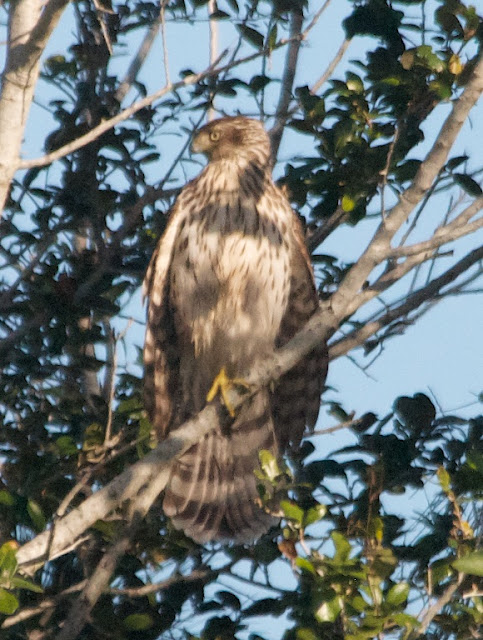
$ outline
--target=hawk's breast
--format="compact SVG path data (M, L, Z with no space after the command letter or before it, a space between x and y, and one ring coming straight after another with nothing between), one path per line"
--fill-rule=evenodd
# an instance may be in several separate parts
M276 208L269 196L263 196L256 202L252 199L225 193L223 199L218 196L217 203L208 203L199 210L188 215L175 244L170 277L171 292L181 339L192 344L195 358L207 358L208 375L216 375L223 365L243 371L256 358L272 350L287 303L290 283L289 250L287 243L277 223Z

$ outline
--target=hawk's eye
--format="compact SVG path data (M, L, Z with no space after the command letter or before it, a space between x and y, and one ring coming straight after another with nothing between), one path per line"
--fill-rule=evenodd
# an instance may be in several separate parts
M220 136L220 132L217 130L212 130L209 135L211 141L215 142L219 140Z

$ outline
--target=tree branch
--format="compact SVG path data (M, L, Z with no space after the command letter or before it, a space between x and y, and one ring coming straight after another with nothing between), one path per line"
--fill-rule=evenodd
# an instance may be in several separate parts
M206 77L215 76L258 58L271 52L268 48L264 48L252 54L218 67L219 62L226 56L227 51L222 52L214 64L197 74L192 74L177 82L168 84L156 92L135 103L112 118L105 120L85 134L54 151L39 158L27 159L19 161L15 157L14 170L46 166L92 142L104 133L129 118L142 109L150 105L165 95L191 85L195 84ZM278 49L290 43L292 38L282 39L274 45L273 49ZM305 38L314 21L298 36L299 40Z
M311 93L316 94L319 90L332 75L340 61L341 61L345 53L348 48L351 41L350 39L345 39L342 43L334 57L329 64L324 72L319 79L315 82L311 88Z
M284 130L288 117L288 112L292 98L292 88L294 82L301 42L300 35L302 31L303 22L304 18L302 9L294 8L291 13L290 32L291 42L288 48L281 85L279 100L275 115L275 124L269 134L271 142L272 163L275 164Z
M370 337L399 318L403 318L427 301L434 299L442 288L453 281L479 261L483 259L483 246L471 252L440 276L436 278L407 298L404 303L388 311L374 321L364 323L363 327L336 341L329 347L329 355L331 360L346 354L353 349L361 346Z
M449 586L437 601L430 606L425 613L421 621L421 626L416 631L416 632L410 635L411 640L424 634L435 617L442 609L445 605L449 603L464 580L465 574L460 573L456 581Z
M463 236L474 232L483 226L483 218L476 220L471 223L467 222L483 208L483 197L478 198L458 216L450 223L442 226L437 229L429 240L406 246L396 247L390 251L390 257L393 258L415 255L436 248L453 241Z
M479 59L472 76L459 99L453 103L453 107L428 155L419 168L412 185L400 196L399 201L381 223L373 239L354 267L349 272L332 299L332 307L336 315L340 315L340 310L344 309L347 315L352 315L361 303L359 293L374 268L388 257L391 251L390 243L395 234L408 217L413 209L424 196L446 161L448 154L470 111L483 91L483 59Z
M95 605L101 596L106 590L119 560L127 551L135 534L147 513L166 483L165 477L158 477L145 486L142 490L130 504L130 511L129 524L121 533L118 538L103 555L92 575L88 579L80 595L71 607L61 631L57 636L56 640L75 640L81 632L86 624Z
M161 11L159 16L150 26L140 46L115 94L115 98L120 104L129 91L148 55L158 34L161 23L163 19L164 11L164 2L161 7ZM169 77L166 73L166 82L169 83Z
M39 65L40 57L48 40L69 0L49 0L42 10L43 0L18 0L10 4L9 9L8 43L7 58L3 74L0 98L0 147L2 151L0 158L0 212L3 210L12 179L17 167L25 127L39 73Z

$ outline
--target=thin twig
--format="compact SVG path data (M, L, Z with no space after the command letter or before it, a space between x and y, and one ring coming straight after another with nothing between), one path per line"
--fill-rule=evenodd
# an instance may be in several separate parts
M382 177L382 183L380 187L381 191L381 215L384 220L386 214L385 203L385 192L387 184L387 178L389 173L394 152L397 143L399 138L400 133L400 129L398 125L396 125L394 136L389 148L384 169L379 173Z
M438 300L437 295L444 286L452 282L461 274L483 259L483 246L471 252L441 275L411 295L400 305L391 309L372 322L366 321L361 328L334 342L329 349L330 360L335 359L362 345L370 337L399 318L403 318L426 302L433 300Z
M218 575L231 567L234 563L230 563L221 569L207 569L195 570L191 573L185 576L184 575L174 576L162 581L144 585L140 587L124 588L113 588L109 589L109 593L116 596L123 595L132 598L143 597L147 595L165 590L175 585L182 584L188 584L192 582L206 582L215 579Z
M342 43L335 55L320 78L314 83L310 89L311 93L316 94L319 90L332 75L338 65L342 59L345 53L348 48L351 41L350 39L345 39Z
M216 11L216 0L209 0L208 6L209 20L209 62L211 66L218 56L218 21L210 16ZM214 95L213 93L210 97L211 103L207 113L207 120L210 121L215 117L215 110L213 105Z
M113 56L113 49L109 33L105 22L102 13L106 12L106 8L100 5L98 0L93 0L93 3L96 10L96 16L102 32L105 43L110 55ZM110 13L113 13L112 9Z
M115 98L120 105L132 86L150 51L158 34L162 18L161 12L160 15L150 26L139 48L128 69L115 94Z
M162 37L163 57L163 61L165 72L165 79L166 85L171 85L169 66L169 58L167 42L166 30L165 11L166 5L169 0L162 0L160 10L160 16ZM210 64L215 64L215 59L210 60Z
M450 224L439 228L429 240L423 241L409 246L393 248L390 254L392 258L414 256L440 247L445 244L452 242L459 238L472 233L483 227L483 217L463 226L454 226ZM483 198L480 207L483 208Z
M213 65L199 73L190 75L177 82L165 86L156 92L135 103L115 116L102 122L87 133L54 151L38 158L19 160L16 165L16 170L46 166L92 142L104 133L126 120L142 109L150 105L165 95L182 88L190 86L207 77L214 76L241 65L249 62L269 53L268 48L264 48L254 53L219 67L217 66L227 54L227 50L223 51ZM290 43L291 39L282 39L274 45L273 49L278 49ZM304 39L309 31L315 24L313 19L311 25L297 38Z

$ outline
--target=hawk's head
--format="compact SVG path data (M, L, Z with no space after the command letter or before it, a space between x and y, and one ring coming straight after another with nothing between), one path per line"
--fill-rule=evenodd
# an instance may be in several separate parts
M204 126L194 136L191 147L193 152L205 154L209 160L232 159L236 160L240 156L247 158L255 157L260 161L268 161L270 154L270 143L269 138L261 123L257 120L237 116L235 117L225 117L215 120Z

